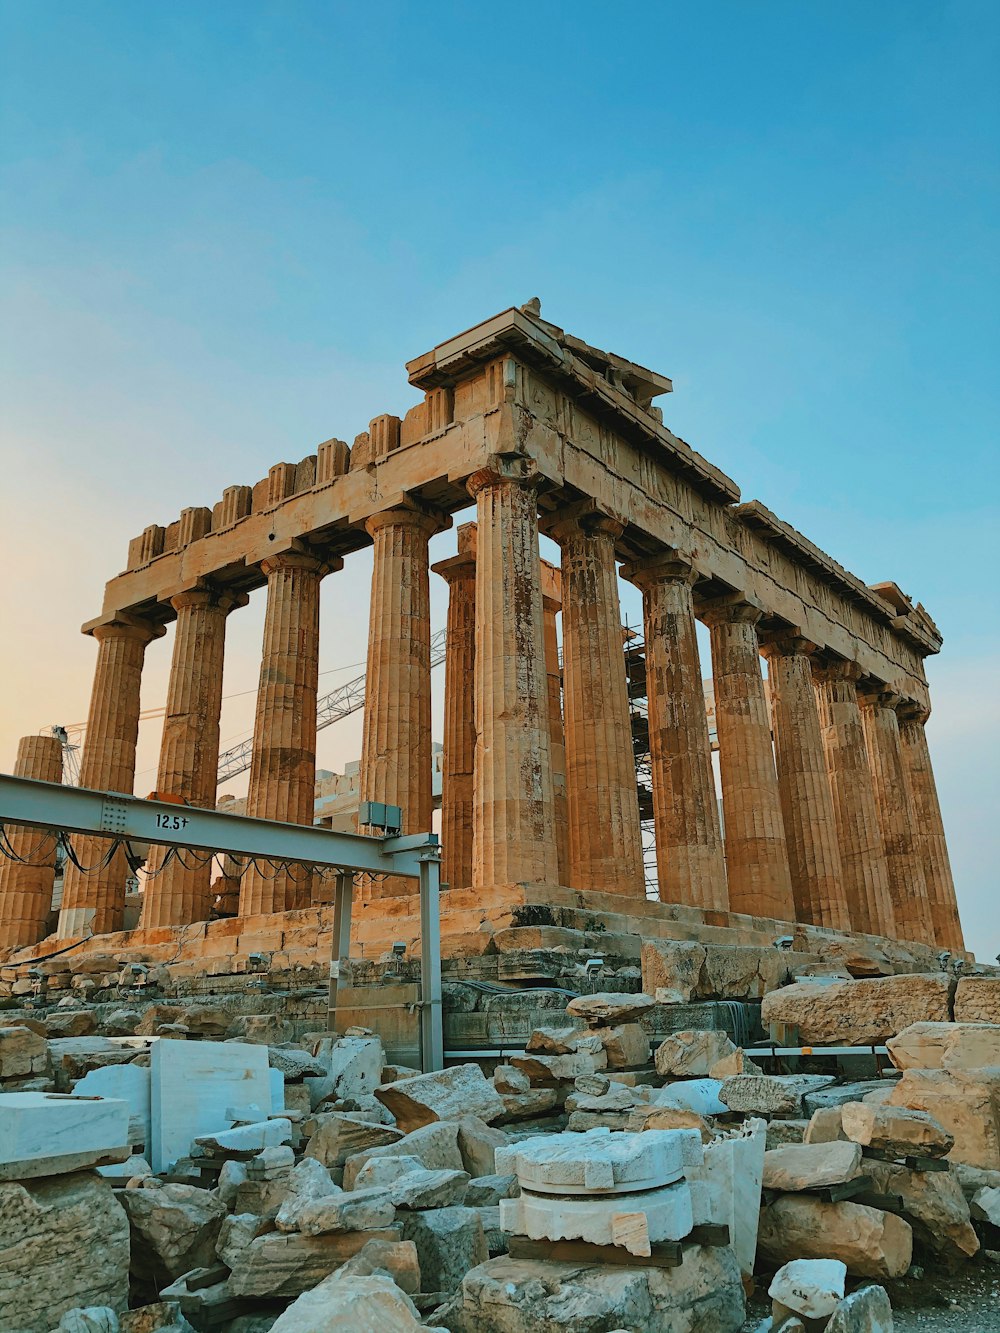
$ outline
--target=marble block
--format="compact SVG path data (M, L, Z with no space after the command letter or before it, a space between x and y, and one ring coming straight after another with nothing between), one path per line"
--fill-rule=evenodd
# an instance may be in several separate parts
M151 1137L151 1124L150 1069L132 1064L103 1066L88 1073L74 1085L73 1094L78 1097L96 1097L126 1101L129 1106L130 1119L129 1128L129 1145L148 1145Z
M709 1078L680 1079L655 1091L653 1095L654 1105L673 1107L689 1110L703 1116L724 1114L729 1109L720 1099L719 1093L722 1086L721 1080Z
M77 1171L102 1163L125 1160L128 1156L129 1106L126 1101L105 1099L85 1100L39 1092L0 1093L0 1180L28 1179Z
M755 1260L766 1142L766 1124L761 1119L751 1119L738 1129L705 1145L702 1166L687 1166L686 1174L692 1193L695 1224L714 1223L728 1225L731 1242L742 1273L752 1275Z
M680 1180L667 1186L634 1193L597 1196L560 1196L552 1194L536 1194L523 1188L517 1199L500 1199L500 1227L504 1233L524 1235L536 1240L581 1240L600 1245L617 1245L637 1256L650 1256L651 1245L664 1241L679 1240L688 1235L693 1227L692 1198L686 1182Z
M253 1103L260 1107L264 1116L271 1114L271 1093L267 1046L247 1043L219 1042L157 1041L151 1048L151 1164L155 1173L166 1171L180 1158L187 1155L195 1138L229 1129L234 1122L227 1114L228 1108Z
M495 1150L496 1172L516 1174L522 1186L539 1193L572 1194L614 1193L655 1189L683 1179L686 1155L691 1153L691 1144L685 1141L685 1131L656 1130L639 1133L612 1133L608 1128L598 1128L582 1133L570 1132L535 1137Z

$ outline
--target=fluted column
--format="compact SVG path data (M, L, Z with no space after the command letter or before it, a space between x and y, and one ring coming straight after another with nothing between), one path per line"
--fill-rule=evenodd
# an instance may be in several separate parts
M466 524L458 529L459 553L434 565L433 570L445 579L449 588L445 668L441 825L442 857L442 884L451 889L468 889L472 883L473 841L473 789L476 734L473 685L475 668L475 524Z
M888 690L866 689L859 693L862 721L874 789L878 821L881 830L897 937L933 945L935 938L922 858L917 845L916 820L909 780L902 754L896 709L901 697Z
M558 861L554 827L554 807L537 520L536 482L523 460L498 458L494 466L472 475L467 486L477 502L478 544L476 599L476 661L475 684L477 741L474 789L474 888L501 887L519 883L557 883Z
M635 764L632 743L614 544L624 525L598 512L557 518L545 529L561 546L563 637L563 681L568 819L569 885L575 889L608 892L639 898L645 897Z
M890 937L896 933L885 855L859 707L856 684L861 672L857 665L846 661L824 666L814 663L814 679L828 774L833 797L844 881L852 927L857 931Z
M170 599L177 616L157 779L157 793L181 798L198 807L213 808L216 800L226 619L230 610L247 602L246 595L199 587L179 594ZM153 846L148 862L141 923L143 928L185 924L207 919L210 907L211 863L206 854L183 850L167 861L167 848Z
M14 949L35 944L43 938L51 905L56 863L57 835L52 831L8 824L4 831L11 855L0 855L0 949ZM31 735L19 740L14 776L52 783L62 781L62 745L55 735ZM23 858L23 863L13 858Z
M925 729L930 710L914 703L904 703L899 712L900 741L915 817L917 844L922 861L936 943L942 948L960 952L965 948L943 822Z
M659 901L722 911L728 908L725 868L692 595L696 576L689 562L669 556L624 567L623 575L642 590L644 622L649 734Z
M772 637L761 646L768 663L772 721L779 790L797 921L844 931L851 929L832 793L828 776L811 667L811 654L816 647L794 633Z
M123 615L112 623L96 626L92 633L98 644L98 655L81 763L80 787L133 794L143 660L147 645L165 632L163 626ZM107 865L97 869L112 845L107 838L83 836L72 839L73 850L83 870L67 863L57 936L64 938L106 933L123 928L126 881L130 873L123 849L118 849Z
M562 704L562 681L556 620L562 606L561 600L543 594L543 630L550 738L551 772L553 789L555 834L557 850L559 884L569 885L569 851L565 737ZM553 577L559 572L553 569Z
M267 579L267 601L246 812L247 816L312 825L314 812L320 582L325 573L342 565L340 561L324 563L310 554L291 551L268 557L260 566ZM279 912L310 905L311 877L299 866L277 870L249 865L242 876L239 915Z
M763 611L741 599L724 599L704 607L701 615L710 626L717 725L724 807L725 841L730 910L787 921L795 919L790 873L756 627Z

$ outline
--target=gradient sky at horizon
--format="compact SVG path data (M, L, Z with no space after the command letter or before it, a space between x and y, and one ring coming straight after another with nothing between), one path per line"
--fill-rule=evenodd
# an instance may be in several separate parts
M996 890L998 846L997 351L1000 6L979 0L666 4L422 5L217 0L207 5L0 0L0 249L4 576L0 588L0 770L12 767L18 735L85 718L95 653L77 627L99 611L102 584L123 567L128 540L150 522L169 523L185 505L213 504L227 484L256 482L276 460L301 458L331 435L351 440L377 412L403 412L415 401L402 362L498 310L540 295L545 316L582 337L671 375L676 392L662 401L667 423L742 486L869 583L891 578L927 606L946 638L943 654L927 663L935 709L929 730L968 941L984 959L1000 951ZM359 673L366 645L369 556L364 552L324 583L321 664L326 688ZM222 738L236 740L251 728L264 599L230 619ZM319 764L335 769L360 753L360 716L320 734ZM163 706L171 634L148 652L143 707ZM140 731L137 791L154 786L160 722ZM434 580L434 626L444 624L445 586ZM454 549L454 532L435 538L434 559ZM624 612L635 621L639 602L626 590Z

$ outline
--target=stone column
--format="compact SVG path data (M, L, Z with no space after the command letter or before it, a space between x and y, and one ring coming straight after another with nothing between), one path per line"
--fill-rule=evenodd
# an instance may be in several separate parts
M614 544L624 525L597 512L558 518L546 530L561 546L563 637L563 672L570 888L645 898L635 765L631 732Z
M57 835L52 831L8 824L4 831L12 856L0 855L0 949L15 949L35 944L45 936L47 920L51 907L56 864ZM19 740L14 776L52 783L60 783L62 779L62 745L55 735L31 735Z
M708 910L725 911L728 906L726 878L692 594L696 576L689 562L666 556L625 567L622 574L642 589L650 750L659 901L685 904Z
M965 948L944 828L925 730L929 710L915 703L904 703L899 712L900 743L914 811L918 850L921 856L930 905L935 940L939 947L961 953Z
M704 607L702 615L711 629L713 672L724 806L725 842L730 911L789 921L796 919L788 859L756 627L763 611L745 600L727 598Z
M97 626L91 631L98 644L98 655L81 763L80 787L133 795L143 659L148 644L165 633L164 626L123 615L111 623ZM109 839L87 835L72 839L73 850L83 870L67 862L57 936L65 939L122 930L123 925L126 881L130 873L123 849L119 849L105 867L98 868L112 845Z
M445 669L441 826L442 856L442 884L451 889L469 889L472 884L473 841L473 792L475 745L476 740L473 685L475 668L475 524L465 524L458 529L459 553L434 565L433 570L445 579L449 587Z
M827 767L834 803L843 874L852 928L857 931L891 938L896 933L885 856L855 685L861 673L856 664L845 661L825 666L814 664L814 679Z
M935 937L922 860L917 843L915 810L901 747L896 707L901 698L890 690L866 689L859 692L862 722L875 796L876 809L885 855L896 937L934 946Z
M811 666L815 646L793 632L771 637L761 648L769 664L769 685L777 774L797 921L843 931L851 929L832 793L828 775Z
M477 502L478 546L476 597L476 656L475 689L477 742L474 789L474 845L473 888L501 888L520 883L557 884L558 872L540 574L536 492L537 479L524 459L498 457L493 466L472 475L467 486Z
M562 676L560 664L556 617L562 606L562 601L543 593L543 630L549 721L551 762L559 884L569 885L568 809L566 775L566 757L562 700ZM560 572L551 567L553 578Z
M362 754L360 772L360 800L385 802L401 807L405 834L430 831L433 811L432 778L429 573L428 543L431 535L446 525L446 519L414 506L400 506L371 517L365 525L374 543ZM395 877L383 881L376 896L417 893L417 881Z
M325 573L342 567L341 560L322 562L310 554L292 551L269 556L260 566L267 579L267 602L246 814L253 817L312 825L314 809L320 582ZM285 911L311 904L311 876L300 865L275 871L265 864L259 869L251 863L244 873L240 893L240 916Z
M246 595L199 587L178 594L169 600L177 615L157 780L157 793L182 798L196 806L213 809L216 801L226 617L233 607L247 604ZM210 908L211 859L208 854L183 849L167 861L168 848L154 846L148 859L141 928L187 924L207 919Z

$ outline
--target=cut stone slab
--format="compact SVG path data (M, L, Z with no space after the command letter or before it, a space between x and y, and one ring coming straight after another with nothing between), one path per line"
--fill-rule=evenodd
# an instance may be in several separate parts
M836 1106L841 1106L852 1101L861 1101L874 1094L876 1099L880 1096L888 1096L896 1080L872 1079L834 1085L808 1093L803 1097L803 1106L805 1114L810 1116L818 1110Z
M500 1118L506 1110L503 1101L492 1083L486 1079L479 1066L471 1063L448 1068L375 1088L375 1095L395 1117L397 1128L406 1133L438 1121L458 1118L465 1115L474 1115L487 1122Z
M306 1204L299 1209L297 1217L299 1232L311 1236L340 1232L375 1230L392 1225L395 1217L395 1206L389 1190L381 1188L372 1188L328 1195Z
M526 1075L532 1085L564 1081L574 1081L579 1077L599 1072L607 1067L607 1055L602 1046L597 1052L580 1051L563 1055L550 1055L529 1052L510 1056L510 1063Z
M311 1236L273 1232L258 1236L237 1255L227 1285L230 1295L243 1297L294 1297L314 1287L371 1240L399 1241L399 1229L392 1228L377 1232L370 1231Z
M513 1094L501 1093L505 1109L504 1115L498 1118L498 1125L543 1116L556 1109L561 1101L559 1091L554 1087L529 1087L529 1091Z
M370 1240L337 1271L341 1276L367 1276L380 1270L389 1274L400 1289L411 1295L421 1292L421 1278L416 1247L411 1241L398 1241Z
M756 1253L766 1135L764 1121L750 1118L737 1129L722 1134L704 1145L701 1164L685 1163L685 1175L691 1190L694 1224L709 1223L727 1226L741 1272L749 1276L753 1272Z
M293 1149L287 1145L266 1147L246 1163L246 1178L255 1181L266 1181L284 1178L289 1175L295 1163L295 1155Z
M425 1291L452 1293L457 1290L467 1272L488 1260L488 1250L481 1219L477 1210L464 1207L448 1207L434 1210L400 1213L398 1220L401 1225L402 1238L415 1244L419 1260L422 1284Z
M846 1265L842 1261L831 1259L798 1259L785 1264L775 1275L768 1289L768 1294L786 1308L810 1319L826 1319L832 1314L845 1294Z
M353 1183L353 1189L366 1189L374 1187L390 1187L403 1177L426 1170L416 1157L387 1157L383 1158L373 1157L361 1167Z
M650 1036L639 1023L623 1023L597 1029L595 1035L599 1035L607 1060L607 1068L612 1069L627 1069L648 1064L650 1049Z
M187 1155L194 1139L229 1129L234 1120L226 1114L230 1108L255 1103L264 1117L271 1113L271 1090L266 1047L241 1042L179 1041L154 1041L150 1055L151 1085L151 1164L155 1173L165 1172L180 1158Z
M537 1194L522 1187L520 1196L500 1202L500 1227L508 1234L525 1235L535 1240L581 1240L600 1245L619 1246L638 1257L649 1257L652 1244L681 1239L689 1234L694 1224L690 1189L685 1181L679 1180L673 1184L640 1192L566 1197L550 1193Z
M402 1131L392 1126L373 1123L357 1113L337 1112L316 1114L317 1126L305 1150L305 1156L315 1158L327 1167L342 1167L349 1156L365 1150L397 1142L403 1136Z
M240 1160L249 1161L267 1149L280 1146L291 1138L291 1122L282 1116L272 1119L243 1124L213 1133L196 1137L192 1144L192 1155L212 1155L219 1154Z
M268 1181L255 1181L245 1180L236 1186L234 1197L230 1205L235 1213L246 1214L254 1214L266 1219L274 1219L289 1193L290 1171L288 1176L280 1179Z
M380 1082L385 1052L378 1037L352 1037L339 1038L330 1049L330 1062L328 1072L321 1077L306 1077L304 1081L309 1091L311 1105L314 1110L324 1102L351 1099L373 1094Z
M896 1156L945 1157L954 1145L954 1137L948 1133L927 1113L893 1106L851 1102L840 1108L843 1131L847 1138L860 1145Z
M760 1075L739 1075L724 1081L719 1094L720 1099L730 1110L753 1114L768 1114L785 1118L800 1118L803 1114L803 1098L808 1094L834 1084L833 1077L818 1075Z
M648 1131L637 1134L611 1133L607 1130L595 1129L582 1134L568 1133L535 1137L496 1151L497 1171L515 1174L521 1186L537 1193L570 1194L620 1193L658 1188L684 1178L685 1156L691 1151L683 1131Z
M950 1161L991 1170L1000 1170L1000 1070L983 1070L907 1069L886 1104L925 1111L955 1140L948 1157Z
M460 1295L442 1312L452 1333L602 1333L608 1330L641 1330L645 1333L737 1333L744 1321L745 1303L740 1274L732 1251L727 1247L685 1247L682 1265L671 1269L599 1266L513 1259L506 1255L486 1262L466 1275Z
M369 1276L346 1276L335 1272L312 1290L301 1294L271 1326L272 1333L423 1333L427 1326L421 1324L419 1313L411 1300L389 1277L373 1274Z
M462 1155L458 1145L459 1125L455 1122L442 1122L426 1126L404 1136L395 1142L376 1148L364 1150L348 1158L344 1165L343 1185L345 1189L353 1188L359 1171L371 1158L396 1157L414 1157L427 1169L465 1169Z
M823 984L810 982L798 983L769 992L763 999L761 1017L764 1026L781 1025L797 1029L801 1043L818 1045L871 1045L883 1043L913 1023L921 1021L948 1021L954 980L945 973L903 975Z
M860 1146L856 1143L845 1141L835 1141L827 1143L788 1145L766 1152L764 1159L763 1188L773 1190L795 1192L828 1187L855 1179L859 1175L862 1154Z
M872 1285L861 1288L845 1297L826 1326L825 1333L893 1333L893 1320L889 1296L881 1286Z
M709 1077L713 1067L724 1058L733 1054L738 1049L725 1032L717 1030L688 1030L672 1033L655 1051L655 1063L658 1074L667 1077Z
M707 954L704 946L695 942L658 940L643 940L641 954L642 981L644 992L655 996L657 1003L686 1003L692 1000L699 985L702 970Z
M860 1167L876 1194L895 1196L901 1200L906 1217L914 1226L915 1239L919 1241L921 1248L949 1261L964 1260L975 1254L981 1246L970 1220L970 1209L956 1176L950 1172L923 1172L911 1170L902 1165L864 1158Z
M681 1108L693 1111L702 1116L724 1114L728 1108L720 1097L723 1082L707 1077L706 1079L686 1079L671 1083L656 1091L653 1096L653 1104L659 1106Z
M508 1137L505 1131L491 1126L475 1115L464 1115L458 1122L458 1147L462 1158L463 1168L472 1178L496 1173L495 1154L497 1149L507 1145Z
M275 1216L275 1225L280 1232L291 1232L299 1229L299 1221L303 1209L315 1202L339 1195L343 1192L332 1180L328 1170L313 1158L303 1158L289 1174L285 1197Z
M658 1130L691 1129L698 1131L704 1144L713 1138L713 1132L705 1119L697 1113L682 1107L655 1105L639 1105L629 1111L624 1128L630 1132L640 1132Z
M428 1171L422 1168L402 1176L390 1186L388 1193L395 1207L409 1210L446 1207L463 1204L470 1178L465 1171Z
M986 1023L1000 1026L1000 977L963 977L958 982L954 1003L954 1017L957 1022L966 1023Z
M831 1106L815 1111L809 1121L803 1137L803 1142L808 1144L825 1143L848 1138L843 1129L842 1118L843 1106Z
M1000 1024L984 1023L967 1023L925 1022L912 1024L886 1043L890 1058L895 1066L902 1070L911 1068L922 1069L942 1068L973 1069L1000 1066Z
M617 1024L634 1022L656 1006L656 1002L651 995L640 993L636 994L604 992L579 996L568 1002L566 1012L576 1018L583 1019L590 1027L612 1026Z
M42 1179L0 1184L0 1327L21 1333L48 1333L66 1311L79 1307L106 1306L119 1313L127 1309L129 1292L129 1223L108 1182L91 1171Z
M508 1064L500 1064L493 1071L493 1084L502 1097L506 1094L520 1094L530 1091L530 1082L523 1072Z
M498 1206L502 1199L516 1197L521 1189L515 1174L497 1174L477 1178L470 1181L465 1191L464 1202L468 1207L487 1207Z
M530 1053L554 1055L572 1054L581 1051L593 1054L602 1048L600 1037L585 1026L578 1026L584 1021L578 1018L576 1026L542 1027L533 1030L526 1044L526 1051Z
M216 1245L216 1255L229 1268L237 1267L239 1257L249 1244L259 1236L272 1230L266 1219L256 1215L247 1213L233 1213L223 1218Z
M209 1266L214 1262L216 1242L223 1219L227 1216L226 1207L212 1192L180 1183L161 1184L157 1180L156 1187L123 1190L120 1197L131 1227L131 1271L140 1285L158 1291L192 1268Z
M773 1263L781 1265L795 1258L835 1258L841 1260L853 1275L878 1278L898 1278L909 1268L912 1256L912 1229L906 1221L890 1213L847 1201L830 1203L805 1195L784 1195L761 1210L758 1243L760 1252Z
M77 1171L91 1166L124 1161L129 1155L129 1105L121 1100L85 1100L39 1092L0 1093L0 1180L23 1180Z
M107 1066L91 1071L75 1084L72 1094L77 1097L99 1097L127 1102L129 1107L129 1143L133 1145L148 1145L151 1141L151 1069L132 1063Z
M303 1050L292 1047L269 1047L268 1054L270 1068L279 1071L287 1082L299 1081L306 1076L324 1078L328 1072L324 1063Z
M22 1078L34 1075L47 1075L52 1071L48 1045L45 1035L41 1035L27 1026L2 1026L0 1030L0 1079Z

